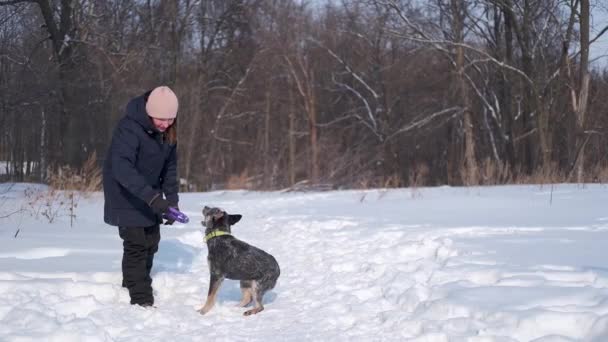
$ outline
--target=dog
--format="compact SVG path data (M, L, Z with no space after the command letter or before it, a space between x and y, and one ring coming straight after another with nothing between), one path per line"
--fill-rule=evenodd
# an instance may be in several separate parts
M205 239L208 249L208 262L210 274L210 280L208 294L205 304L198 312L204 315L211 310L214 305L220 287L224 279L240 280L240 286L242 294L242 299L238 306L243 308L253 301L255 307L244 312L245 316L256 314L264 310L262 302L264 294L275 286L280 273L279 265L273 256L260 249L235 238L231 233L231 226L240 221L243 215L231 215L219 208L210 208L205 206L202 211L204 219L201 223L205 228Z

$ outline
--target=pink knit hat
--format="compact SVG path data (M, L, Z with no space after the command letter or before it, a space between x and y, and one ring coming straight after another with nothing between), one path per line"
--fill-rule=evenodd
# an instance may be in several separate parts
M152 91L149 96L146 105L146 110L149 116L158 119L173 119L176 117L178 109L178 100L174 92L168 86L159 86Z

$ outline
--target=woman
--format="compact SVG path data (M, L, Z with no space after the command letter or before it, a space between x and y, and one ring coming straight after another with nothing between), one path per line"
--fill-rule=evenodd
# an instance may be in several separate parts
M160 239L160 226L162 216L169 207L178 207L177 157L176 152L176 117L178 109L178 99L170 87L160 86L130 101L127 106L126 114L119 122L114 130L110 147L105 160L103 171L103 185L105 198L104 211L104 222L114 226L118 226L119 234L123 241L123 256L122 260L123 286L128 289L132 304L137 304L145 307L152 306L154 302L150 272ZM164 224L173 224L169 220Z

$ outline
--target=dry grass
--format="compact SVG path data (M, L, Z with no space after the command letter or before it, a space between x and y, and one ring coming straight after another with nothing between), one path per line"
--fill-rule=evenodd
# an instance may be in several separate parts
M552 163L552 164L544 166L541 168L539 168L529 175L523 174L525 173L520 173L518 177L516 177L514 183L519 184L541 184L539 185L568 182L566 173L558 168L556 164Z
M420 163L415 166L412 171L409 175L409 186L415 188L422 187L428 185L428 181L430 172L429 166L425 163Z
M75 170L69 167L61 167L51 174L49 178L49 184L51 188L56 190L75 191L79 192L86 198L90 193L101 190L102 175L101 170L97 165L97 158L96 153L92 153L80 170Z
M398 188L404 186L399 175L395 174L385 178L382 185L383 188Z
M409 175L409 186L411 189L411 198L419 198L423 196L419 188L428 185L428 181L430 170L426 163L420 163L415 166L413 170Z
M540 185L562 183L576 183L575 177L569 177L567 170L559 167L556 162L537 169L530 174L521 168L513 168L509 165L505 163L499 163L492 159L487 159L479 164L478 173L478 180L474 183L465 186L492 185ZM408 176L407 181L395 174L389 177L380 178L369 174L361 174L352 184L354 189L394 188L407 187L412 188L412 196L416 197L418 189L430 185L430 177L431 171L427 165L423 163L413 168ZM608 165L603 165L599 164L585 169L584 183L593 183L608 184ZM466 175L461 170L462 180L464 181ZM459 186L464 184L447 184Z
M558 168L556 164L552 164L536 170L533 173L529 174L520 169L513 170L507 163L499 163L492 159L485 159L480 166L480 176L479 185L521 184L549 184L553 183L566 182L566 174Z
M480 185L492 185L503 184L511 182L513 178L513 175L509 166L507 163L498 163L491 159L485 159L481 164L479 169L480 177L479 181Z
M480 185L518 184L537 184L541 185L559 183L576 183L575 178L568 176L567 171L560 169L556 163L553 163L537 169L529 175L521 169L512 170L507 164L501 164L489 159L483 162L480 169L481 177ZM608 183L608 168L604 165L596 165L585 170L584 183Z
M608 183L608 168L604 165L597 165L592 169L591 173L591 177L588 177L587 181L591 183L599 183L604 184Z
M473 184L469 184L466 186L485 185L493 185L522 184L539 185L562 183L576 183L575 178L569 176L567 171L559 167L557 163L553 163L539 168L530 173L520 168L513 168L506 163L501 163L491 159L486 159L479 164L479 178L477 182ZM585 170L584 183L608 183L608 165L596 165ZM409 186L413 188L426 185L424 180L428 170L419 170L417 169L412 171L409 178ZM463 168L460 173L465 177Z
M92 153L80 170L74 170L68 167L62 167L51 173L49 177L49 186L47 190L43 191L36 189L25 189L25 195L27 201L24 209L36 218L43 217L50 223L55 222L57 218L64 216L70 217L70 226L72 226L76 215L75 211L78 206L79 199L82 197L89 197L93 192L101 190L102 175L100 168L96 165L97 159L96 153Z
M39 191L39 189L29 188L26 189L24 195L27 200L23 209L36 219L43 217L50 223L54 223L57 218L69 215L71 224L73 224L73 218L75 218L75 210L78 205L78 198L73 191L69 191L67 192L54 189L50 187L45 191Z
M370 188L372 183L369 179L363 178L362 178L358 180L355 186L356 189L368 189Z
M472 184L446 184L456 186L471 186L519 184L540 185L560 183L575 183L575 179L568 177L567 171L560 169L556 162L529 173L520 168L514 168L505 163L497 162L493 159L487 159L479 163L477 170L478 174L477 181ZM406 179L397 173L386 177L375 176L372 172L361 172L349 181L341 183L346 187L353 189L386 189L407 187L411 189L413 197L421 197L420 189L431 184L431 171L427 163L419 163L412 168ZM223 186L227 190L245 189L249 190L262 189L261 176L251 176L245 169L242 173L229 176ZM584 183L608 183L608 165L596 165L586 169ZM330 184L311 184L307 181L301 181L291 187L292 191L327 190L333 188ZM465 175L462 168L460 178L464 183ZM87 179L95 179L94 176Z
M253 183L252 185L251 179L248 175L247 168L240 173L241 174L235 175L230 175L227 180L224 187L228 190L251 189L253 188Z
M377 187L376 182L370 172L365 172L365 171L355 175L355 178L354 178L348 182L345 183L350 184L352 184L353 189L358 189L363 190Z

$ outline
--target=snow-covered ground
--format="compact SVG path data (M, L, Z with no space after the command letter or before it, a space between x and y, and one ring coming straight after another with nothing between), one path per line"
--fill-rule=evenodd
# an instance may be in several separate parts
M122 243L115 228L103 224L103 194L79 200L74 227L67 216L57 217L52 224L43 216L32 217L29 210L0 219L0 341L406 341L608 341L608 186L599 185L559 185L551 186L517 186L462 188L442 187L436 188L298 193L231 191L181 194L180 207L191 217L190 223L162 228L162 239L153 270L156 309L147 309L130 305L127 291L121 287ZM224 281L215 307L204 317L196 312L205 300L209 277L200 223L203 205L216 206L244 216L233 228L234 235L273 254L282 268L277 287L265 296L265 311L247 318L237 306L241 296L237 281ZM0 217L28 205L24 191L32 185L16 184L7 193L8 184L0 185Z

